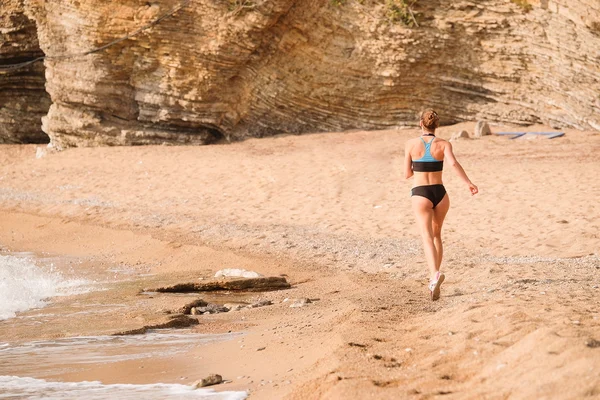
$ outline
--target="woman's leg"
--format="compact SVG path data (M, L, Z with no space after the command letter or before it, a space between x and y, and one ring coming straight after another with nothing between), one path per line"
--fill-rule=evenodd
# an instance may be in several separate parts
M432 223L433 241L436 252L436 272L440 270L441 265L443 257L443 246L441 236L441 232L443 223L445 219L447 213L449 209L450 203L447 193L442 200L438 204L433 211Z
M432 208L432 202L427 198L420 196L412 196L411 198L413 210L415 214L417 225L421 233L425 256L430 272L430 278L434 278L437 271L436 267L438 263L436 249L434 243L432 226L433 222L434 211Z

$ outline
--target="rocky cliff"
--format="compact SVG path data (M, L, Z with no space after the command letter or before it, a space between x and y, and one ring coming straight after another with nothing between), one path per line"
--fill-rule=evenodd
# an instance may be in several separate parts
M233 139L287 132L298 133L356 128L379 129L415 123L419 111L426 107L437 108L445 124L474 118L522 124L546 123L552 126L600 130L600 2L596 0L492 0L448 2L440 0L415 0L409 10L403 0L191 0L179 11L140 34L94 54L73 58L45 60L46 88L53 102L42 126L56 147L164 143L210 143L223 137ZM95 0L9 0L35 22L40 48L49 56L77 53L98 47L143 27L182 3L171 0L156 1L124 0L117 3Z
M44 67L41 62L28 67L15 70L0 72L0 143L37 143L48 142L48 136L41 130L41 118L46 115L50 106L50 98L45 89ZM15 64L27 60L43 56L38 43L36 23L25 15L23 0L0 0L0 65Z

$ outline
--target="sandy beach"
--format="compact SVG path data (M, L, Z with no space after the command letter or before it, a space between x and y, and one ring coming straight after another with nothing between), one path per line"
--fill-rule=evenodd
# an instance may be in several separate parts
M49 368L43 363L1 364L0 374L68 382L99 380L103 383L190 383L212 373L222 374L227 383L213 387L218 391L247 391L252 399L394 399L403 398L426 399L575 399L600 397L600 166L600 133L566 130L566 136L550 140L533 134L512 141L503 135L453 141L454 153L481 192L472 197L462 182L448 169L443 178L452 203L444 228L445 259L441 269L447 274L440 301L431 302L427 290L427 270L409 199L411 183L402 177L404 142L418 133L417 129L280 136L198 147L167 146L78 148L42 155L46 149L35 145L0 145L0 250L5 254L29 252L39 259L48 258L64 277L95 282L94 291L55 298L44 308L31 310L0 322L0 342L18 343L112 334L163 322L191 299L204 297L217 303L271 301L272 305L217 314L192 316L200 324L176 331L187 335L216 335L217 340L164 355L74 366L65 360L60 368ZM185 282L208 281L223 268L241 268L269 276L285 276L292 289L256 293L196 295L143 294L144 289ZM473 133L474 122L439 128L437 135L447 139L461 128ZM523 128L492 126L492 131L512 130L529 131L552 130L541 126ZM295 299L312 299L304 307L289 307Z

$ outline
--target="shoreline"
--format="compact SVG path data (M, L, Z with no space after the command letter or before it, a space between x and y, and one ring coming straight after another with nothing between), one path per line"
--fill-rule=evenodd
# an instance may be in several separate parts
M67 318L72 311L63 300L51 306L63 311L68 330L49 323L37 332L15 331L14 338L58 337L115 332L117 326L134 329L165 315L156 311L174 307L171 298L142 299L136 293L150 281L171 282L209 277L222 268L242 268L273 276L285 274L293 289L251 296L272 300L274 305L245 311L199 316L200 325L189 329L190 333L244 332L244 340L212 344L172 360L166 373L159 366L141 368L136 362L125 362L118 371L102 365L82 373L56 375L56 379L77 381L102 377L108 384L118 379L152 383L168 377L174 382L194 371L194 380L216 372L234 380L215 390L250 390L252 398L354 398L359 397L404 398L551 397L568 389L574 398L600 392L588 371L600 368L591 340L600 340L599 280L598 207L588 201L600 192L592 172L599 169L592 148L600 143L599 136L568 132L567 138L518 142L496 137L456 142L455 152L483 194L472 200L450 173L444 177L453 202L445 230L447 280L440 302L428 302L426 269L411 214L408 184L398 183L404 141L412 132L362 132L271 138L209 148L119 148L73 149L35 160L35 146L0 147L0 243L12 250L44 252L80 259L76 272L103 275L113 266L134 272L135 281L116 283L107 291L77 298L83 304L98 304L103 296L107 303L129 305L128 313L112 312L93 322ZM284 298L319 298L304 308L290 308ZM568 167L582 189L574 192L565 172ZM459 128L455 127L440 131L442 137ZM539 193L547 193L546 202L539 202Z
M44 237L51 238L54 250L59 249L63 254L52 253L51 257L56 260L66 256L78 259L77 269L80 275L91 273L98 277L116 265L126 268L152 274L143 278L132 275L103 284L103 290L78 295L55 298L45 307L24 312L19 316L28 316L28 321L44 320L44 328L33 331L18 318L0 321L0 331L4 340L10 343L26 343L41 339L54 340L110 334L166 319L164 312L177 309L195 298L215 299L215 294L139 296L140 288L190 281L190 275L201 276L208 280L216 271L203 265L181 272L174 271L163 273L157 270L177 253L188 253L188 258L204 257L210 252L210 265L240 265L262 271L287 271L281 260L271 260L265 267L265 259L187 245L173 246L173 242L165 242L128 232L69 222L69 236L59 236L56 231L63 226L62 220L0 211L1 218L6 229L0 235L0 243L4 244L11 238L15 238L11 251L25 251L35 254L43 251ZM45 368L31 366L32 377L70 382L93 381L99 380L106 384L129 383L137 384L170 383L190 383L212 373L221 373L230 383L214 386L215 390L251 391L255 398L269 398L273 394L279 397L287 393L299 372L320 361L323 351L304 352L293 348L299 342L305 349L309 345L293 332L304 325L302 314L315 312L309 306L302 310L289 308L290 303L282 301L287 298L307 297L312 293L310 271L294 271L288 279L295 285L290 290L236 295L239 299L272 299L275 304L264 308L204 316L199 316L200 325L179 331L182 335L207 334L241 334L241 338L209 344L170 357L168 367L161 362L161 358L123 361L84 367L74 364L64 372L39 375ZM277 330L279 314L289 315L285 330L291 330L290 337L268 347L275 348L286 347L286 359L269 367L264 365L263 354L255 350L265 346L264 332ZM74 244L69 238L73 235L81 237L93 236L97 239L91 249ZM103 313L73 317L73 302L77 303L76 310L107 307ZM146 256L135 251L141 240L145 247L154 249L152 254ZM41 236L32 241L27 239L34 230ZM244 365L237 365L240 352L244 353ZM212 360L207 364L198 364L198 358ZM121 239L121 246L115 250L113 242ZM263 387L265 382L275 383L275 387ZM111 304L120 304L123 308L111 309ZM334 311L327 319L335 318L338 313ZM98 240L103 237L110 238L110 242ZM324 341L331 344L335 337ZM313 342L316 338L310 337L307 342ZM66 264L56 268L60 272ZM158 330L158 334L170 332Z

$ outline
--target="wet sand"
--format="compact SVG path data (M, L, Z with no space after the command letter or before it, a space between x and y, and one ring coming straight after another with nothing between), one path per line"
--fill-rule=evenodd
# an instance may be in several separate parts
M599 227L598 186L600 134L572 131L558 139L489 137L454 142L455 154L482 193L472 198L452 171L443 172L452 205L444 228L446 281L440 302L428 301L426 268L410 207L410 183L402 179L403 144L416 130L286 136L205 147L151 147L72 149L35 159L36 146L0 146L0 243L4 250L32 252L65 260L59 267L66 275L85 276L102 281L105 290L56 299L49 307L20 314L28 320L47 318L33 329L18 319L0 322L0 335L6 343L108 334L159 322L188 300L184 296L140 295L139 290L152 285L208 279L220 268L242 268L274 276L285 275L294 287L288 290L244 295L248 301L272 300L273 306L197 317L200 323L185 332L213 334L241 333L233 339L204 345L161 359L130 360L69 371L22 370L23 375L63 381L100 380L105 383L187 383L216 372L231 380L217 390L249 390L253 398L483 398L577 398L600 395L600 357L592 339L600 340L600 294ZM316 300L303 308L291 308L285 300L306 297ZM442 128L437 135L447 138L462 127L472 132L473 124Z

